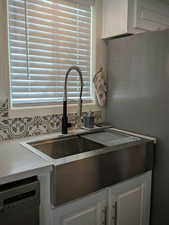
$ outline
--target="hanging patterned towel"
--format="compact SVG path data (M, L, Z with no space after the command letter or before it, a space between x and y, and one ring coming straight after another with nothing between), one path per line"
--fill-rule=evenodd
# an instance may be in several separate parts
M98 102L100 106L104 106L106 104L107 88L106 79L106 75L102 68L95 74L95 75L93 79L93 82L95 87L96 95Z

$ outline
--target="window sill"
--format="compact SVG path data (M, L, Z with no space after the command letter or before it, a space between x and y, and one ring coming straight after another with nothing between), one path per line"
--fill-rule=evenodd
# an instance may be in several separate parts
M9 109L9 118L20 118L27 117L42 116L54 114L62 114L63 112L63 106L61 105L57 105L59 106L47 106L31 107L13 108ZM93 111L101 111L101 109L95 102L93 103L84 104L82 107L82 111L84 112ZM78 109L78 105L76 104L70 104L72 105L68 105L68 113L76 113Z

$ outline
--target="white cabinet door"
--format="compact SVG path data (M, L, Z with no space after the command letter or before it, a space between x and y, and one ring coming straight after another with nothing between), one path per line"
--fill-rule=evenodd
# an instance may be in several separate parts
M127 26L128 20L127 22L128 12L128 0L103 0L102 5L103 3L103 8L102 29L102 38L109 38L109 37L121 35L127 33Z
M122 35L133 34L144 32L144 30L138 27L137 26L137 22L138 18L136 13L136 9L138 9L140 5L140 4L139 0L102 0L103 4L102 11L103 9L102 16L103 14L102 23L102 39L106 38L117 37Z
M169 4L168 4L163 0L164 1L160 0L137 0L136 3L136 19L134 24L134 28L137 28L149 31L153 31L162 30L169 28Z
M140 185L140 186L129 191L124 193L119 194L117 197L117 201L116 201L114 206L113 207L116 212L114 215L114 221L117 220L117 225L142 225L143 206L143 201L144 189L143 185Z
M54 215L54 219L53 224L56 225L106 225L107 207L107 201L106 203L107 195L107 191L105 190L98 193L95 193L84 198L65 205L56 209Z
M151 173L147 173L146 175L138 177L114 186L109 192L110 199L109 200L109 225L148 225L149 223L150 198L151 186Z

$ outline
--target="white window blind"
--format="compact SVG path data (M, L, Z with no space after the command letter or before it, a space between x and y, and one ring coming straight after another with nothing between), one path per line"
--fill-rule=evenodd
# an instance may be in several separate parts
M9 30L10 62L11 86L11 101L13 106L19 107L21 106L54 104L63 100L64 82L66 71L70 66L75 65L81 69L83 76L84 84L83 95L83 99L90 102L93 98L91 88L91 46L92 40L91 36L92 24L92 12L91 8L92 0L8 0ZM80 84L78 74L72 71L68 80L68 98L75 101L79 98Z

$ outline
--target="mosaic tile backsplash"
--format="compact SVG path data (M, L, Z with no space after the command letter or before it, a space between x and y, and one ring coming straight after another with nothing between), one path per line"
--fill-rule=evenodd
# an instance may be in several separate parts
M5 103L0 106L0 141L9 140L13 139L26 137L39 135L52 133L60 131L61 127L61 121L62 115L60 115L54 114L56 115L38 116L32 117L18 118L10 119L8 115L8 101L5 102ZM95 120L96 123L102 122L103 118L101 110L100 112L94 112ZM77 114L70 114L69 116L69 120L73 122L73 126L76 127L77 123Z

